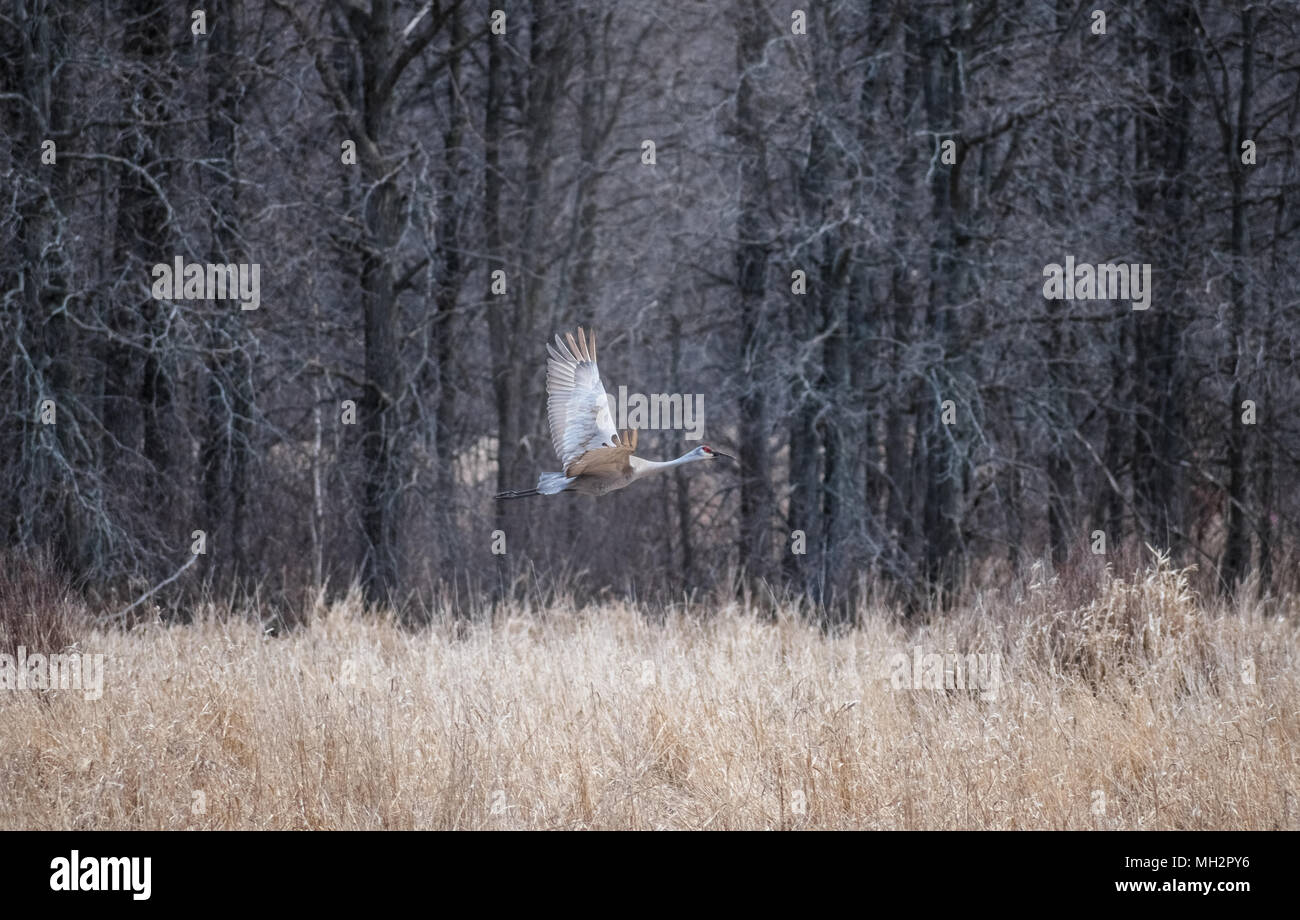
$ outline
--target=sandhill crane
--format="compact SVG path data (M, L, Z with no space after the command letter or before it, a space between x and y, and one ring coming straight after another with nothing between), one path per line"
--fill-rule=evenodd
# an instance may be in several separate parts
M566 332L567 344L556 334L554 346L547 344L549 354L547 380L549 427L554 448L563 465L563 472L541 472L536 488L497 493L496 499L509 499L566 492L601 495L620 489L649 474L692 462L720 457L735 459L731 454L703 445L674 460L663 462L650 461L632 455L637 443L637 429L618 433L610 412L608 398L600 379L596 358L596 340L594 330L589 341L579 326L577 340Z

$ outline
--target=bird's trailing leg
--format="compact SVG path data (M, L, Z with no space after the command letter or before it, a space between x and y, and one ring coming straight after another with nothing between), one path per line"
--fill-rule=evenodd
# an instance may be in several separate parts
M513 499L533 496L541 494L536 488L525 490L509 490L497 493L495 496L495 500Z
M535 495L550 495L570 490L570 486L577 481L575 477L566 477L563 473L555 472L547 472L539 475L538 485L534 488L525 490L510 490L497 493L495 498L499 500L527 497Z

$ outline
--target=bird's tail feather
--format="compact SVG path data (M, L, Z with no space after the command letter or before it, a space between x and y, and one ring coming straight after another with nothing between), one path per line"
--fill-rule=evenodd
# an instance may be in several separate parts
M556 494L566 490L576 479L567 477L561 472L544 472L539 475L538 484L535 491L545 495Z

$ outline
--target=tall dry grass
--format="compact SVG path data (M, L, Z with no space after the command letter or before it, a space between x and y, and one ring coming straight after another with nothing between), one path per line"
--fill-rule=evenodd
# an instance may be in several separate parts
M1282 604L1274 615L1202 602L1188 587L1187 575L1162 561L1133 577L1103 576L1085 593L1044 578L996 600L986 597L920 626L868 609L856 627L832 635L790 614L762 618L735 606L671 609L654 618L624 603L578 610L562 604L473 624L446 620L416 631L362 611L355 598L304 612L308 625L275 638L249 617L204 608L189 625L145 625L127 632L84 627L79 648L107 656L105 695L93 702L74 692L0 692L0 828L1300 828L1300 697L1295 604ZM1000 683L993 691L895 689L899 661L913 662L920 653L1000 654Z

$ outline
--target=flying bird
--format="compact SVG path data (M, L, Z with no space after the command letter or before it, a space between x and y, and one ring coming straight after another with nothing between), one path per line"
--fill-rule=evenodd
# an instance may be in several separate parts
M534 489L504 491L496 495L497 500L572 492L599 496L620 489L650 474L689 463L721 457L735 460L731 454L703 445L673 460L661 462L647 460L633 455L637 445L637 430L618 432L611 414L607 394L601 382L596 359L596 338L593 330L589 341L580 326L575 340L572 334L566 333L567 344L556 334L554 346L548 343L549 358L547 375L548 417L553 446L563 468L563 472L542 472Z

